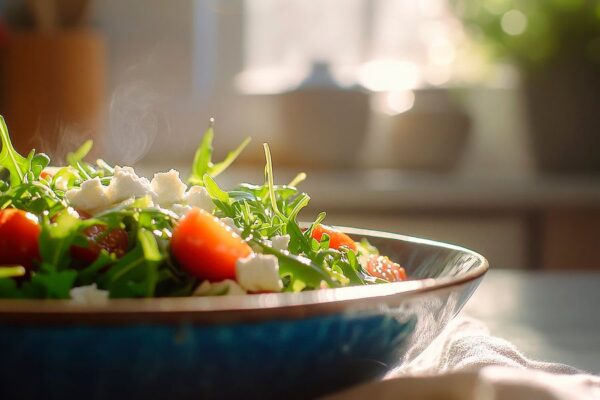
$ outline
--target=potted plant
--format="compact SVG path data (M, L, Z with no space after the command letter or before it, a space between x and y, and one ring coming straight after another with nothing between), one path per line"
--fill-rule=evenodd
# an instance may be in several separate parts
M476 39L482 39L488 53L499 59L509 60L519 68L522 78L522 88L525 95L533 147L539 168L542 172L587 174L600 172L600 74L600 0L454 0L455 11Z

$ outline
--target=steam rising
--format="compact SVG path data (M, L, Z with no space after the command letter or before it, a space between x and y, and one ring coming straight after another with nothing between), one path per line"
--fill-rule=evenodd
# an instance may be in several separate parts
M107 149L110 153L110 159L119 165L133 165L147 154L159 131L163 134L169 135L170 127L166 115L162 112L158 96L148 88L148 84L138 81L118 86L113 93L110 100L108 110L108 123L106 141Z
M51 122L43 121L41 117L38 119L36 132L29 141L29 148L34 148L39 152L43 152L49 155L54 165L61 165L66 163L66 155L76 149L83 144L85 140L94 137L93 132L76 123L67 124L55 121Z

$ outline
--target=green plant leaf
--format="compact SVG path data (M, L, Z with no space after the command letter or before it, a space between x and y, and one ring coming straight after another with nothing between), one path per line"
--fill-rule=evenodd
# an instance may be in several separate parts
M93 146L93 140L87 140L76 150L67 154L67 161L72 165L76 164L79 162L83 161L85 157L89 154Z
M97 281L102 270L111 264L115 262L114 256L110 254L105 250L101 250L96 260L91 264L79 272L77 279L78 286L84 286L89 285Z
M252 138L248 137L235 149L227 154L224 160L220 162L210 166L208 169L208 174L214 178L220 174L230 166L247 146L250 142Z
M83 221L70 213L67 209L56 216L55 222L51 222L45 217L41 224L42 228L39 241L40 245L40 254L43 262L53 269L58 270L64 269L69 267L71 259L70 254L70 247L74 242L81 227L91 224L91 220Z
M15 280L10 278L0 278L0 298L19 298L23 297L22 291L18 288Z
M230 200L228 193L219 188L215 181L207 174L204 174L203 180L205 187L211 198L218 200L224 203L229 204Z
M192 174L188 180L190 184L203 185L203 178L205 174L207 174L211 165L211 160L213 149L212 145L214 137L214 128L213 130L214 119L211 118L209 126L205 132L200 144L195 154L192 166Z
M297 184L299 184L305 180L306 180L307 177L306 173L302 172L300 173L298 173L295 178L290 181L290 183L286 186L295 187L299 185Z
M286 254L270 247L259 241L252 241L261 248L264 254L270 254L274 255L278 258L280 273L282 275L288 275L292 277L292 285L294 280L300 280L307 286L314 288L319 288L322 281L326 282L331 286L337 286L337 283L333 281L327 273L316 265L312 263L308 259L304 259L292 254Z
M112 266L107 274L108 285L107 285L111 298L144 297L151 297L154 295L159 276L158 271L158 267L163 259L154 236L150 231L143 229L139 229L137 236L137 243L135 247Z
M35 179L38 179L40 175L44 168L45 168L49 165L50 159L47 155L43 153L34 154L30 160L31 167L31 171L33 172Z
M273 173L272 160L271 156L270 149L267 143L263 144L265 155L266 160L265 171L265 181L268 188L268 193L272 208L275 214L280 217L283 221L287 221L287 217L281 213L278 207L277 202L274 186L274 178Z
M69 293L72 288L78 273L74 270L55 271L51 269L47 269L33 275L31 280L31 284L41 287L45 290L45 297L60 299L67 299L71 297Z
M0 115L0 137L2 145L2 148L0 152L0 166L1 166L10 172L10 185L13 186L17 185L23 182L25 174L30 170L30 160L20 155L14 148L10 139L7 127L4 118Z

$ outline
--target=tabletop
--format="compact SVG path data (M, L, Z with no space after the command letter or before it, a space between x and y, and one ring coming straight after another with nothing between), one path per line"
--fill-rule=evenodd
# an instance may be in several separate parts
M555 273L502 270L492 270L487 274L482 283L461 313L480 319L489 327L491 334L511 341L527 356L535 360L565 363L592 373L600 373L600 273L568 272Z

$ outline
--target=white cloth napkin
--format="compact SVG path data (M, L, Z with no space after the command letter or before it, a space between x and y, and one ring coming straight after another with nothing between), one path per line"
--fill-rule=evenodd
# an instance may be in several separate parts
M531 360L522 354L510 343L505 340L491 336L484 324L465 316L452 321L444 331L419 357L409 364L393 371L382 381L365 384L328 397L333 400L376 399L449 399L482 400L577 400L600 399L600 377L587 374L575 368L565 365Z

